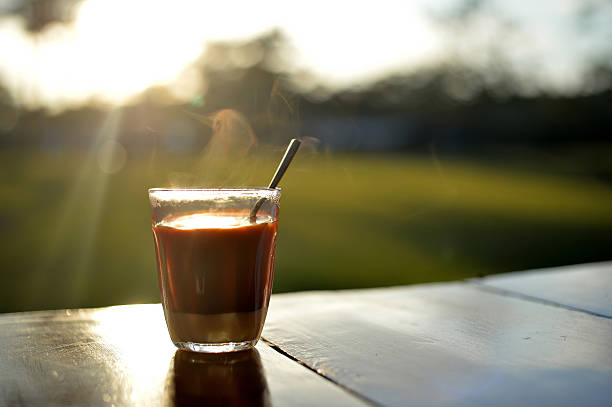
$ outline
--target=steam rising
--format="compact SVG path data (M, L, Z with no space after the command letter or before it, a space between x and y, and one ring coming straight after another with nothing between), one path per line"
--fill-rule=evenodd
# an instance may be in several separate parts
M279 78L267 83L265 87L271 92L264 97L261 91L261 86L255 89L248 87L240 91L247 100L268 101L245 107L249 117L235 109L226 108L207 114L200 114L184 111L186 115L200 123L195 129L197 133L207 133L211 136L198 154L194 164L189 167L187 172L176 172L169 175L170 186L177 188L224 188L264 186L274 170L274 165L280 157L290 139L299 137L299 107L290 91L286 93ZM251 123L264 135L265 147L261 146ZM258 169L267 174L262 178L262 174ZM273 156L265 152L273 153Z
M213 135L205 151L205 158L212 159L216 157L237 158L242 158L253 148L258 144L257 139L251 127L245 117L237 111L230 109L223 109L214 114L212 122Z
M189 115L211 128L212 135L208 143L202 151L195 167L195 173L191 176L184 174L176 173L171 175L170 183L174 187L199 187L206 188L247 186L252 180L253 170L257 162L255 155L258 145L258 141L254 131L245 116L233 109L222 109L210 115L199 115L188 112Z

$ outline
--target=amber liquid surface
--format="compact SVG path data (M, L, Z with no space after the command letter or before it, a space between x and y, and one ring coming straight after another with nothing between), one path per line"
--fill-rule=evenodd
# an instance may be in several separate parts
M259 217L254 225L248 221L248 211L231 212L203 212L184 214L167 218L153 227L157 257L159 283L169 333L174 343L187 342L208 344L251 341L259 338L267 311L272 286L277 229L277 222L267 217Z

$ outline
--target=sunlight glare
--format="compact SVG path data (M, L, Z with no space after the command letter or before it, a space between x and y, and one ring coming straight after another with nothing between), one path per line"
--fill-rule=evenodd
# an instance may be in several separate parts
M200 57L208 44L214 41L245 41L278 27L299 52L283 62L290 70L300 65L328 78L332 82L345 83L360 75L372 76L395 65L412 63L427 54L434 44L432 35L417 5L403 6L400 13L388 13L389 7L396 7L397 3L379 4L374 8L342 2L312 5L297 10L290 4L277 0L258 2L239 1L210 3L206 2L133 0L126 2L115 0L86 0L76 8L74 23L52 23L36 34L27 33L23 22L16 18L0 18L0 44L7 57L0 64L0 75L13 94L28 107L45 106L57 110L87 102L92 98L106 103L121 104L151 86L168 86L175 97L186 100L192 98L207 85L194 77L188 66Z
M92 269L91 263L95 255L95 245L100 226L110 174L119 171L127 159L127 153L120 151L123 147L116 141L122 114L121 110L115 109L110 111L90 145L89 150L81 168L75 175L73 183L66 195L56 220L53 237L39 256L40 262L30 282L29 298L34 299L50 284L51 275L46 272L66 255L70 255L72 267L64 269L69 298L65 298L69 304L78 304L82 299L87 286L90 282ZM78 227L81 231L77 242L69 232Z
M90 1L84 3L78 13L76 27L78 34L78 47L84 52L82 59L90 64L89 69L94 72L105 72L99 87L119 98L131 93L142 90L154 83L162 83L172 81L185 63L198 57L202 49L201 39L190 34L188 22L173 13L174 8L171 3L163 2L133 1L126 2Z
M115 370L122 370L132 384L130 398L134 400L145 399L149 396L163 391L166 375L176 348L170 340L163 315L161 304L144 304L140 305L121 306L105 308L94 312L94 319L99 322L92 330L101 337L104 343L110 345L117 356L107 363L121 363L121 367L116 365Z

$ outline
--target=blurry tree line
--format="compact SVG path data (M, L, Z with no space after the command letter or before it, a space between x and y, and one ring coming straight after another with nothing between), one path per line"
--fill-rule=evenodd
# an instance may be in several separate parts
M219 109L234 108L246 116L261 144L282 144L292 137L313 139L317 148L338 151L362 152L367 151L478 155L518 153L525 151L609 151L612 126L612 66L605 55L594 61L581 91L570 94L555 94L541 91L525 92L525 82L492 56L490 65L475 67L465 62L459 54L443 63L408 72L401 72L356 88L333 90L319 85L309 73L289 69L282 61L288 57L288 45L281 32L273 32L242 43L218 43L209 46L198 61L186 71L192 78L186 84L199 90L186 102L164 87L150 88L129 104L120 108L122 114L118 140L130 154L146 153L154 146L173 154L197 153L205 146L212 132L205 119ZM74 148L88 148L111 107L93 101L90 105L52 115L44 110L26 111L16 105L6 90L0 89L0 147L38 148L50 152ZM483 8L486 1L464 1L451 13L439 17L450 31L464 29ZM593 174L611 180L610 169L589 159ZM580 21L587 21L599 2L587 2Z

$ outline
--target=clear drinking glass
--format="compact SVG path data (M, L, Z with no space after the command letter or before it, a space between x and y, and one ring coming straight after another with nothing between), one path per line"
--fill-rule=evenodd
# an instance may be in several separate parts
M177 347L200 352L226 352L251 348L259 340L265 319L272 289L280 193L279 189L258 188L248 189L167 189L155 188L149 190L161 299L170 336ZM254 219L250 214L256 204L261 204Z

